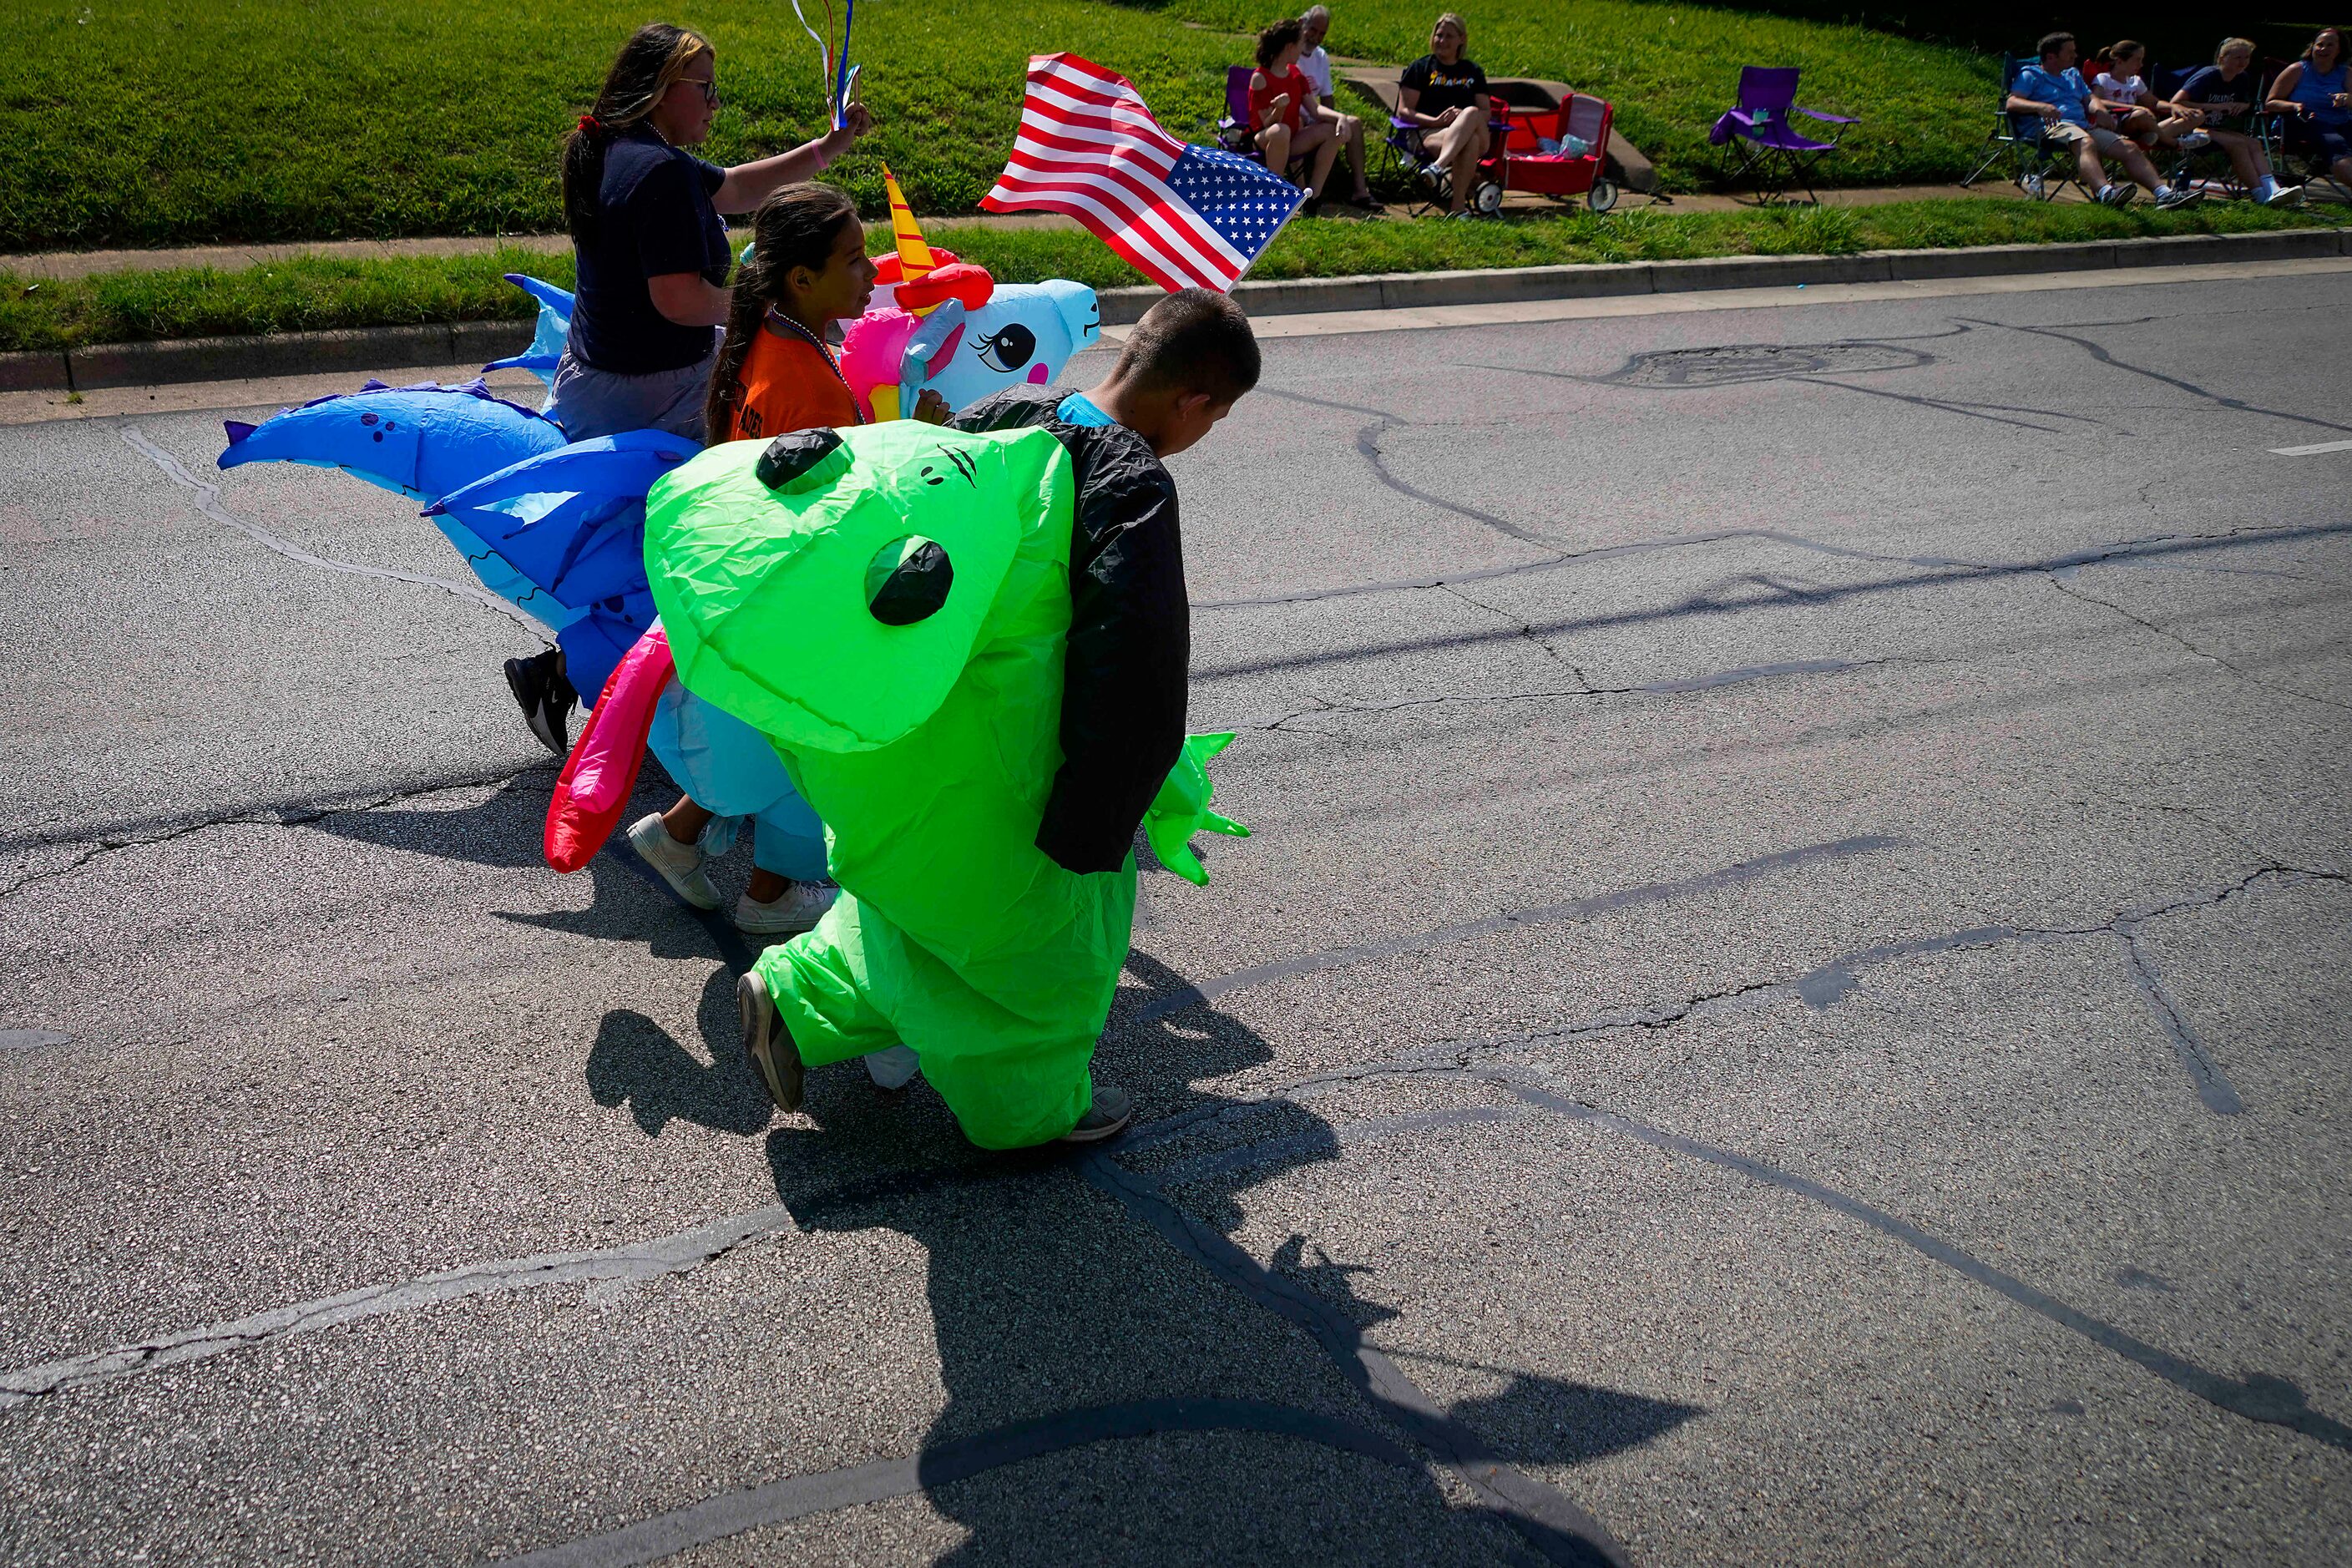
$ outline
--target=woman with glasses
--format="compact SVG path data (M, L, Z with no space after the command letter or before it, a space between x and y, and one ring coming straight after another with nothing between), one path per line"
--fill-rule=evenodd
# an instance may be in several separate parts
M569 335L544 411L574 442L643 428L703 440L706 397L730 304L730 250L720 214L753 212L773 190L811 178L849 148L873 123L862 103L848 103L840 127L788 153L722 169L685 151L707 139L719 102L714 47L700 34L667 24L648 24L629 37L610 69L593 109L566 138L561 161L563 205L577 259L577 287ZM507 660L506 677L535 734L560 754L566 749L567 717L576 699L555 649L536 657Z
M872 125L863 104L849 104L841 127L791 152L723 169L685 151L707 139L719 104L715 50L700 34L663 23L640 27L619 52L591 112L565 140L562 166L564 210L577 255L578 283L569 340L546 411L575 440L649 427L701 440L703 410L719 330L728 319L730 254L721 214L753 212L773 190L814 176Z

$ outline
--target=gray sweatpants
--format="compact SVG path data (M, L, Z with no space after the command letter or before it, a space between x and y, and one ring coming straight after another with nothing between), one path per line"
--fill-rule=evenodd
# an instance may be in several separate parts
M711 352L695 364L675 370L639 374L624 374L595 369L576 359L568 347L560 361L542 414L561 426L569 439L575 442L643 429L657 429L700 443L705 440L704 408L723 331L714 327Z

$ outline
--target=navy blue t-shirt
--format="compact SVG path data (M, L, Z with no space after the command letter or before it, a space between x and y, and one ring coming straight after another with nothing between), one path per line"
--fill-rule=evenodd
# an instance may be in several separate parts
M2202 105L2235 102L2245 107L2235 110L2209 110L2209 123L2223 127L2242 126L2249 119L2260 98L2260 74L2250 65L2232 81L2224 81L2218 67L2209 65L2195 72L2184 80L2175 96L2184 101Z
M1451 68L1439 63L1433 55L1425 55L1407 67L1401 75L1400 88L1417 90L1419 95L1414 107L1419 113L1434 115L1454 108L1485 107L1488 94L1486 74L1475 62L1461 57Z
M711 201L725 178L723 170L669 144L649 128L642 126L609 139L590 242L577 247L578 277L569 345L573 357L600 371L640 375L691 366L713 352L714 333L710 327L679 325L660 315L652 303L646 281L652 276L695 272L719 288L727 285L730 258L726 229Z

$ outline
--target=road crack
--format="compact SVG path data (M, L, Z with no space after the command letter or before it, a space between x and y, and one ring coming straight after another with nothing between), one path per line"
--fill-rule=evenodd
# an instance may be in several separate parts
M2216 667L2246 684L2281 695L2351 712L2352 704L2318 696L2254 676L2238 665L2197 645L2191 639L2116 602L2101 597L2069 583L2063 572L2054 571L2047 574L2052 586L2071 598L2108 610L2144 629L2172 643L2196 658Z
M341 815L362 814L447 792L482 788L512 782L532 773L546 770L552 764L545 760L472 778L439 781L344 804L265 814L240 812L209 816L181 824L163 832L142 836L106 837L86 845L64 864L25 874L0 888L0 902L15 897L27 888L69 876L104 856L125 850L167 844L200 833L228 826L301 827Z

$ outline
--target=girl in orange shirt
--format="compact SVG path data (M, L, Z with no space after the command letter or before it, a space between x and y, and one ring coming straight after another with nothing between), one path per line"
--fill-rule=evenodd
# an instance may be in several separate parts
M803 428L851 426L873 422L872 409L851 389L827 337L831 324L864 315L875 284L877 268L866 254L863 229L850 198L834 187L805 183L782 188L766 200L754 217L754 242L735 279L731 312L709 395L706 427L722 440L765 438ZM947 411L936 394L928 394L914 416L939 424Z
M765 439L803 428L855 426L871 422L872 411L855 395L825 335L833 323L864 314L877 278L854 204L837 189L811 183L782 187L764 200L753 221L753 244L734 281L730 318L706 405L706 428L717 440ZM640 820L630 830L630 842L688 902L709 909L719 901L703 871L702 836L716 814L684 796L669 811ZM834 899L832 884L817 879L795 880L781 869L761 864L764 829L754 826L755 868L735 915L738 926L756 938L779 940L813 925ZM937 393L927 391L915 415L940 423L947 411Z

